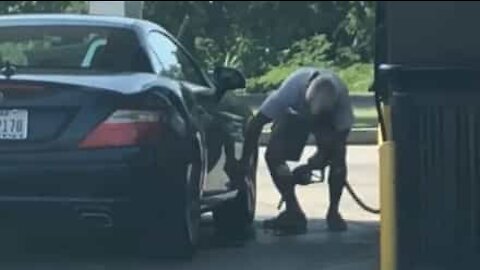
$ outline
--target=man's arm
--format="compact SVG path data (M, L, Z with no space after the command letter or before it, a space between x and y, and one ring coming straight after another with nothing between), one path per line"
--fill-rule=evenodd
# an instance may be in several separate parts
M227 159L224 169L228 176L232 179L233 183L237 188L242 189L246 187L245 182L245 176L249 170L250 162L249 164L250 158L254 153L258 145L258 140L265 124L271 122L271 119L264 115L264 114L260 112L252 118L247 124L244 145L243 144L242 156L240 160L238 161L234 159L233 160Z
M240 162L244 167L248 166L250 157L255 151L258 146L258 141L261 134L264 126L272 121L272 120L261 112L258 112L249 122L247 125L244 145Z
M287 113L288 108L292 106L296 102L296 98L298 95L298 85L299 83L297 79L296 72L294 74L288 77L282 84L279 89L270 95L262 104L258 112L247 125L244 146L240 162L244 167L249 165L249 160L256 149L258 145L258 140L265 124L269 123Z
M338 142L338 138L336 138L335 133L327 128L322 130L318 130L314 132L317 148L316 152L313 156L308 159L308 165L311 170L315 170L322 169L327 166L335 147Z

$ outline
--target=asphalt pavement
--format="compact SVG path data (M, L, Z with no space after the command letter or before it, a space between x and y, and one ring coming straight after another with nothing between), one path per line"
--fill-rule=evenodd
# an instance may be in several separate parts
M341 210L344 217L349 223L349 230L344 233L331 233L327 231L324 218L328 203L328 191L326 183L299 188L297 193L309 219L309 230L307 234L299 236L288 236L278 237L262 230L259 225L262 220L278 214L277 205L279 197L273 186L262 157L258 173L258 190L257 219L254 227L243 235L230 238L216 234L212 227L211 218L207 216L203 219L200 249L193 260L186 262L146 260L130 254L112 252L108 252L108 247L94 238L86 236L76 240L54 239L50 238L24 241L22 237L4 231L0 233L0 269L24 270L67 270L71 269L92 270L127 270L131 269L148 270L152 269L191 270L249 269L300 270L367 270L378 269L378 247L379 217L365 212L356 205L347 193L342 198ZM377 148L373 146L352 146L348 148L349 172L349 181L366 202L374 206L378 206L378 179ZM313 147L308 147L304 156L313 153Z

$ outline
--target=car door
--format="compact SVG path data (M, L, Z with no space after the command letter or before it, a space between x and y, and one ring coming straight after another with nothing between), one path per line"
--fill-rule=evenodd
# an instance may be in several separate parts
M233 137L243 136L243 117L239 117L221 108L226 108L223 102L219 102L214 84L208 79L185 50L166 34L159 32L151 32L149 39L158 57L160 68L160 75L175 79L181 83L183 94L189 106L193 118L203 132L207 148L208 166L208 176L204 188L205 194L209 194L213 195L228 191L230 187L229 183L230 181L224 170L225 161L239 155L238 151L241 150L241 145L233 143L236 140L241 142L244 140Z

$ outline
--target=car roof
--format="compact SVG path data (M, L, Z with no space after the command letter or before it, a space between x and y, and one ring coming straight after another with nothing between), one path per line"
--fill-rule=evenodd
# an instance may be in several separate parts
M78 25L114 27L125 28L140 28L143 30L159 30L166 33L166 30L158 25L148 21L144 20L122 17L111 16L91 15L58 14L32 14L30 15L4 15L0 16L0 27L5 26L40 25Z

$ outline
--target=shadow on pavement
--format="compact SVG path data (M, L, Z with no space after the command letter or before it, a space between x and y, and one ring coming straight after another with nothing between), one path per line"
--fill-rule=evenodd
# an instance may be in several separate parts
M378 224L374 222L349 222L350 228L346 233L331 233L327 232L324 220L311 220L309 224L309 232L304 235L279 237L261 229L260 222L256 222L252 228L240 234L221 234L214 231L211 220L206 219L202 225L202 233L199 251L192 261L184 261L148 260L135 255L132 250L118 250L118 242L86 236L62 238L26 239L13 238L0 243L0 269L10 269L14 270L25 269L54 270L77 269L96 270L119 269L193 269L197 270L208 269L273 269L277 270L290 269L366 269L370 270L377 269L378 247Z

